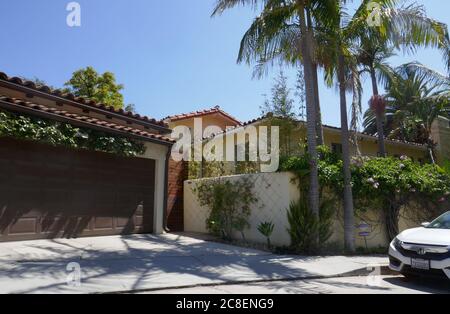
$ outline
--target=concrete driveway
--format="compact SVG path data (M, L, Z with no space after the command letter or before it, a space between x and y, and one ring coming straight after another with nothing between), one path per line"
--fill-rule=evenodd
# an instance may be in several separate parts
M120 236L63 240L43 240L0 244L0 293L96 293L149 290L179 287L190 287L198 285L228 283L232 282L241 283L278 279L303 278L317 278L340 275L364 269L371 264L387 265L387 259L382 257L315 257L279 256L260 251L205 241L201 239L182 235L167 234L158 236L152 235Z

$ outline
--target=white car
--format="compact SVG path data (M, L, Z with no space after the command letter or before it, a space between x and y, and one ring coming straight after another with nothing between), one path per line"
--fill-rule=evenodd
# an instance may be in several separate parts
M390 263L390 269L401 273L407 277L414 277L423 275L450 279L450 212L441 216L431 223L425 223L419 228L407 230L400 234L390 245L389 253Z

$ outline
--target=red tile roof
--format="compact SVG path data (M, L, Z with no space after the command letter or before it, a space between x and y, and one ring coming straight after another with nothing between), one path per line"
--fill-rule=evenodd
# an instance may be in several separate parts
M226 117L230 120L236 123L236 125L241 125L242 123L238 120L229 114L224 111L218 106L215 107L210 109L188 113L170 116L162 120L167 121L168 121L172 122L187 119L200 117L213 114L220 114Z
M65 93L62 91L57 89L53 89L48 86L44 85L37 85L33 82L24 80L18 77L8 77L8 75L0 71L0 80L15 84L41 92L54 96L59 97L85 105L104 110L130 118L153 124L157 126L168 128L167 124L163 121L158 120L144 116L120 109L116 109L110 106L96 102L87 98L82 97L78 97L71 93Z
M90 117L72 113L67 111L28 102L23 100L2 95L0 95L0 107L5 104L12 108L11 110L18 109L28 109L35 113L48 114L46 115L62 118L69 124L74 121L87 126L87 127L92 126L98 127L104 129L106 133L108 130L122 133L125 135L132 135L137 136L151 140L165 142L172 145L175 141L167 137L149 132L125 126L123 126L110 122Z

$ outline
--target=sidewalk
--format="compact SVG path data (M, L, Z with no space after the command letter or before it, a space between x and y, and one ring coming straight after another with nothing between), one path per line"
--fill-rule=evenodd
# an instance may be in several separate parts
M387 265L387 258L381 257L315 257L279 256L260 251L211 242L181 235L168 234L159 236L149 235L138 236L89 238L66 240L48 240L0 244L0 293L97 293L141 291L214 284L257 282L268 280L287 280L313 278L336 277L365 270L369 265ZM74 269L67 270L67 265L74 262L81 266L81 286L67 285L67 279Z

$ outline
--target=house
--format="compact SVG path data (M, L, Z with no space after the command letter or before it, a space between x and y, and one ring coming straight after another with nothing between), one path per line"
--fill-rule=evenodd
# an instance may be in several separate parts
M193 129L195 119L201 118L202 122L202 132L208 127L212 126L216 126L225 131L227 128L240 126L242 123L231 115L222 110L220 106L216 106L216 107L200 111L193 112L189 113L175 115L166 117L163 121L166 122L171 129L181 125Z
M450 119L440 116L436 120L432 125L432 132L434 141L437 145L436 150L437 157L437 161L440 165L446 161L450 161Z
M397 157L406 156L419 163L427 163L430 159L430 153L426 145L415 143L389 139L385 140L387 156ZM446 160L450 160L450 123L448 119L441 117L435 121L433 128L433 139L437 143L436 152L439 164ZM289 136L280 134L280 147L281 152L288 147L289 154L298 154L303 152L304 148L299 145L301 143L306 143L306 123L303 121L293 121L293 127ZM354 144L355 140L351 146L351 154L355 156L359 155L373 157L378 156L378 137L369 134L360 132L353 139L357 139L357 145ZM341 133L340 128L326 125L323 125L324 141L324 145L328 146L332 151L338 154L342 154ZM232 132L245 132L246 127L255 127L259 132L259 127L264 126L271 126L273 120L268 115L242 124L233 129L229 129L223 134L229 134ZM226 169L235 169L232 167L227 163ZM228 172L232 174L233 170ZM225 142L226 140L222 137Z
M429 153L426 146L419 144L386 139L385 143L387 155L390 156L399 157L404 155L409 157L418 162L424 163L428 159ZM374 157L378 156L378 137L363 133L356 133L357 145L351 145L351 155L356 156L359 154L363 156ZM306 132L306 121L293 121L293 128L289 136L289 140L284 145L289 147L289 151L293 154L303 153L303 148L298 144L306 142L307 135ZM327 125L323 125L323 129L324 145L329 147L332 151L338 154L342 153L341 129L340 128ZM272 119L265 117L260 118L249 122L243 125L256 127L265 126L270 126ZM283 139L280 139L280 145L283 145Z
M55 121L86 130L94 130L105 134L133 140L144 145L145 153L137 157L126 157L83 149L75 149L14 138L0 137L0 242L48 238L131 234L138 233L160 233L164 231L170 206L168 182L176 183L184 179L177 179L180 173L170 173L168 168L177 169L176 165L171 165L169 160L171 148L174 142L170 137L171 130L165 122L123 111L55 90L0 73L0 112L38 118L48 121Z

